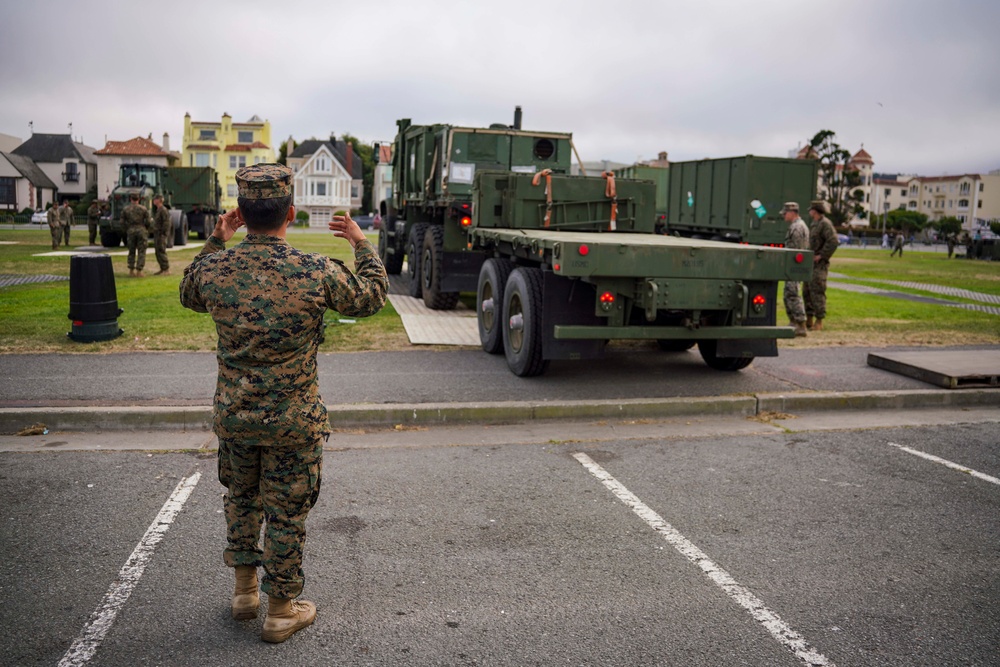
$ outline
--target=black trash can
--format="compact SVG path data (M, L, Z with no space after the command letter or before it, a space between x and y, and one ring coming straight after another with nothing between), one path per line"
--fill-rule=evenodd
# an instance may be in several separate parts
M78 342L93 342L111 340L121 335L123 331L118 324L117 317L123 312L118 306L115 282L111 257L103 254L91 253L72 255L70 266L70 311L68 316L72 323L72 330L66 335L71 339Z

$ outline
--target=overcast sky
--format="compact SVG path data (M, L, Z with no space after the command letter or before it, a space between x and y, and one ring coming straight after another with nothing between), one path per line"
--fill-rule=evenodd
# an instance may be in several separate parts
M396 119L475 126L512 122L515 104L524 107L524 129L572 132L582 159L633 162L667 150L672 161L751 154L782 157L822 129L834 130L841 145L854 153L862 145L874 157L876 171L931 175L986 172L1000 168L1000 3L995 0L755 0L668 0L484 1L422 0L228 1L0 0L0 132L27 139L31 120L37 133L71 133L96 149L111 141L169 132L173 149L180 150L185 111L196 120L218 121L224 112L243 122L255 114L271 122L274 147L291 134L298 140L348 132L367 142L393 139Z

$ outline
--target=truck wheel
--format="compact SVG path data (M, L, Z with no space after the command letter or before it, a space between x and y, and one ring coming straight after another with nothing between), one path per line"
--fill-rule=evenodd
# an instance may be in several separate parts
M188 222L186 214L187 213L181 212L179 218L176 222L174 228L174 234L173 245L178 246L187 245L189 233Z
M101 231L100 234L101 246L109 248L121 246L122 238L119 233L112 231Z
M477 291L477 320L482 349L490 354L499 354L503 349L502 317L504 288L514 265L509 260L498 258L490 258L484 262L479 275Z
M444 292L440 289L443 263L444 229L439 225L429 225L424 234L423 252L420 263L421 288L424 302L427 307L434 310L453 310L458 302L459 292Z
M401 271L403 259L402 255L399 253L388 254L388 250L390 245L388 235L387 224L383 224L380 228L378 234L378 250L379 256L385 267L387 274L394 275L398 275Z
M657 342L660 350L667 352L680 352L688 350L694 346L695 342L694 340L672 339L658 339Z
M518 267L511 272L504 289L502 326L504 351L509 369L517 376L526 377L541 375L548 368L548 361L542 358L542 287L543 281L541 271L536 268Z
M415 298L422 298L422 277L420 267L421 258L427 225L423 223L417 223L412 226L408 237L405 251L407 262L407 271L409 295Z
M717 340L704 340L698 342L699 351L706 364L714 369L724 371L739 371L749 366L753 362L754 357L721 357L716 354L717 346Z

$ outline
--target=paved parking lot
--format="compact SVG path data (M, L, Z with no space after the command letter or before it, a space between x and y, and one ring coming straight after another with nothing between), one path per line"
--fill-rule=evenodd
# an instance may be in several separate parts
M648 424L643 439L630 439L624 431L589 441L573 424L529 438L512 429L507 443L435 442L431 429L391 446L332 441L327 452L321 501L310 517L306 593L319 607L318 623L278 648L259 642L260 621L237 623L227 616L232 574L222 566L223 517L210 440L158 433L149 451L1 453L0 600L9 611L3 650L6 664L173 665L210 664L485 665L995 665L1000 636L1000 550L1000 451L993 422L851 431L786 431L757 423L755 433L685 435L684 429ZM163 539L143 551L151 530ZM125 568L139 554L145 569ZM178 501L178 489L190 488L190 496Z

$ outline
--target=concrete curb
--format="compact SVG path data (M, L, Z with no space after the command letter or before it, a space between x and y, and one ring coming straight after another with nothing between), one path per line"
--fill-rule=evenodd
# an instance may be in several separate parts
M953 407L1000 407L1000 391L993 389L930 390L856 392L764 393L760 395L590 401L463 403L439 403L329 406L331 423L336 427L390 427L396 425L440 425L520 423L538 420L665 418L687 416L752 416L764 413L795 413L840 410L890 410ZM0 433L15 433L33 424L42 423L51 431L152 431L157 430L210 431L212 427L212 407L70 407L66 408L0 408Z

